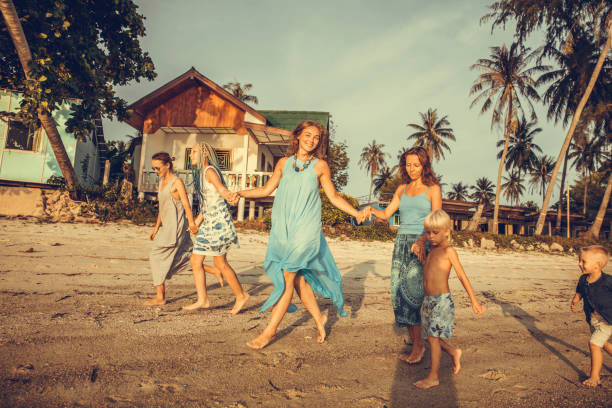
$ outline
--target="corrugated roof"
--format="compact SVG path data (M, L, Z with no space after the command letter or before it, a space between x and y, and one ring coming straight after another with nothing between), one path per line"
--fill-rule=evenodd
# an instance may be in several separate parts
M269 126L271 126L287 130L292 131L304 120L311 120L319 122L327 129L329 128L329 119L330 115L329 112L299 111L262 110L257 111L266 118Z

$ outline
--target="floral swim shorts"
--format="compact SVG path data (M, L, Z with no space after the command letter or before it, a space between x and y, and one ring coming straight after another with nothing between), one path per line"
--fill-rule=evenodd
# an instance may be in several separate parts
M450 292L429 296L425 296L421 309L422 331L423 337L436 337L449 339L451 337L454 323L454 303Z

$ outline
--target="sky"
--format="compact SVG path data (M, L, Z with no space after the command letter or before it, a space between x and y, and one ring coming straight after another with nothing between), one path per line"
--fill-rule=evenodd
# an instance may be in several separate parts
M489 57L489 47L512 43L513 31L496 29L492 34L490 25L479 23L492 0L440 0L427 2L411 0L377 2L356 0L339 1L219 0L180 1L136 0L140 13L145 16L146 35L141 42L143 50L149 52L155 64L158 77L152 82L144 81L117 88L118 95L131 103L187 71L192 66L219 85L234 81L253 84L250 94L257 96L260 103L253 108L265 110L305 110L330 112L336 125L336 140L345 140L348 146L349 166L349 182L342 192L358 197L368 196L370 176L357 164L361 150L374 140L383 144L390 167L396 164L399 149L413 145L406 139L412 132L407 123L419 123L419 113L431 108L448 117L456 138L445 158L434 162L434 170L441 175L448 191L451 183L462 182L471 186L478 177L487 177L495 184L498 167L496 141L503 137L501 129L491 129L491 112L480 115L480 105L470 109L472 98L468 91L480 72L469 70L477 59ZM545 106L535 105L542 131L535 140L546 155L557 157L566 132L562 126L547 121ZM135 133L134 129L124 123L105 120L104 125L107 140L118 140ZM522 198L542 202L537 191ZM534 39L530 45L535 48L539 45ZM555 191L552 203L559 198Z

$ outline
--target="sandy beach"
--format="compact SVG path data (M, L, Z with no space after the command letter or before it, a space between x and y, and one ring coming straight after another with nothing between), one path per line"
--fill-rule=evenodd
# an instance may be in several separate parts
M235 317L229 314L234 299L228 286L221 288L211 275L207 276L212 309L188 313L180 310L196 298L191 274L180 274L168 282L168 305L148 309L140 304L154 294L148 263L150 227L125 224L40 223L30 220L0 219L0 405L9 407L60 406L310 407L456 407L607 407L612 399L612 358L604 356L603 386L591 390L580 385L589 370L588 344L589 332L583 313L571 314L570 303L579 274L576 257L538 253L503 252L459 249L459 255L472 284L488 310L484 316L475 316L457 278L450 279L457 310L452 343L464 350L462 370L457 376L450 375L451 363L447 355L442 358L441 387L423 391L411 384L427 374L429 359L413 367L397 360L408 336L395 330L388 290L392 243L328 240L343 277L348 318L338 318L330 302L320 299L320 304L329 314L327 343L317 344L314 323L295 297L299 311L285 317L275 342L259 352L248 349L244 344L261 331L270 315L257 313L272 288L263 268L267 234L254 232L239 233L241 248L231 252L228 258L251 297L244 311Z

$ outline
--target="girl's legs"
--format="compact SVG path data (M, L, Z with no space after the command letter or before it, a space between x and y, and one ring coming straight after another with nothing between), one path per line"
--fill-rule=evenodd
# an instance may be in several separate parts
M295 288L304 305L315 321L316 326L319 333L318 340L319 343L324 343L326 336L325 325L327 321L327 316L322 315L315 297L314 291L303 275L298 275L294 282Z
M204 271L211 274L215 276L219 282L220 286L222 287L224 286L224 282L220 270L215 267L204 265Z
M235 272L231 267L227 261L226 254L214 257L214 263L216 268L220 271L232 290L236 298L235 303L231 311L231 314L235 315L240 312L245 303L249 299L250 295L244 291L237 277Z
M400 360L410 364L416 364L421 362L423 358L425 351L425 347L423 343L420 325L408 326L408 333L413 345L411 353L407 355L402 353L399 358Z
M266 346L272 339L275 335L278 327L290 304L293 296L294 288L295 273L291 273L283 270L285 285L284 291L272 311L270 320L264 331L259 336L247 343L247 346L254 349L260 349Z
M161 284L156 286L156 296L153 298L149 300L144 302L143 305L148 306L152 306L163 305L166 303L165 292L165 284Z
M191 305L181 308L184 310L194 310L200 308L210 308L210 303L206 289L206 281L203 264L205 256L204 255L200 255L193 253L190 258L193 272L195 287L196 285L197 298L196 302Z

